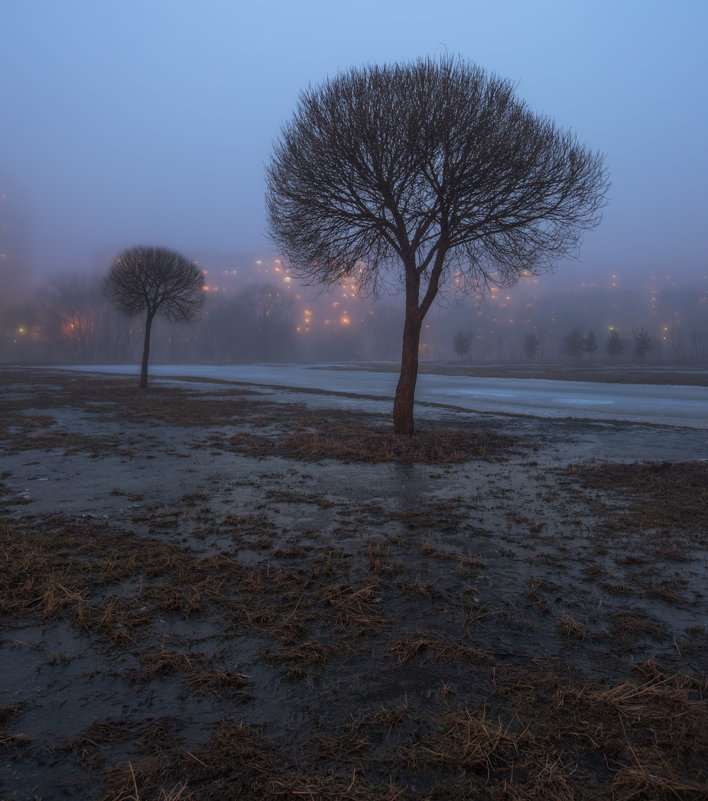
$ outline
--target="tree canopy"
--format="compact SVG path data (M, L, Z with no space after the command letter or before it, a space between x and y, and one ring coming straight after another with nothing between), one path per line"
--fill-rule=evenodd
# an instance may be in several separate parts
M603 157L580 144L572 133L558 129L551 120L534 114L514 94L513 84L457 59L427 60L350 70L303 92L293 118L284 124L267 169L267 206L270 234L299 276L324 285L355 278L363 289L377 291L393 276L405 287L406 303L401 371L394 407L394 428L399 435L413 433L413 406L421 323L441 288L454 280L455 288L470 289L490 284L511 285L521 276L550 268L560 257L574 254L584 231L598 224L607 186Z

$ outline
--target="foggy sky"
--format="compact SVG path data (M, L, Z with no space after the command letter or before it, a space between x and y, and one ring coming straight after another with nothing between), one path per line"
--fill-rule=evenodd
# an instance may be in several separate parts
M579 263L561 264L553 282L599 280L618 272L625 283L652 275L671 275L685 283L707 275L705 211L708 207L707 108L705 100L707 5L703 0L597 0L591 3L572 0L436 0L360 0L347 4L323 0L45 0L0 0L0 171L24 200L34 276L91 267L96 253L113 252L139 242L175 247L194 259L204 252L269 251L264 222L264 166L281 125L293 112L300 90L353 66L456 54L517 83L517 94L534 110L573 130L591 149L605 152L612 184L602 226L586 235Z

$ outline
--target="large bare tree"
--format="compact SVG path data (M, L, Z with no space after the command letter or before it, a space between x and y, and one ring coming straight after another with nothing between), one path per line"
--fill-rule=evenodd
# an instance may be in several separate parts
M353 69L302 93L293 118L284 125L267 168L267 205L270 235L290 261L292 272L312 283L327 285L355 277L364 290L379 292L392 274L405 288L405 314L400 375L394 402L394 429L397 435L412 435L421 325L436 296L447 283L467 291L492 284L511 285L524 275L550 268L561 257L574 254L584 231L598 224L607 186L603 157L584 148L572 133L559 130L552 121L534 114L515 96L512 84L464 61L447 59Z
M146 389L148 381L148 363L152 322L157 314L172 322L187 322L196 317L202 305L204 280L203 275L196 265L177 252L167 248L138 245L122 251L114 260L104 281L104 293L121 313L131 317L145 314L144 342L139 386Z

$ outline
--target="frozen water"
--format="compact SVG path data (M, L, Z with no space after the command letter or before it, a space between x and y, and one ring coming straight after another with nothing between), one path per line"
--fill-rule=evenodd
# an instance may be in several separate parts
M454 408L481 413L509 414L551 418L573 418L655 424L708 430L708 388L691 386L601 383L536 379L494 378L425 374L418 377L416 401L430 406ZM350 368L346 365L156 365L150 368L151 377L192 377L251 383L259 386L317 390L348 395L350 407L354 399L363 396L384 400L393 399L397 380L396 373ZM104 373L137 374L136 366L89 366L60 368Z

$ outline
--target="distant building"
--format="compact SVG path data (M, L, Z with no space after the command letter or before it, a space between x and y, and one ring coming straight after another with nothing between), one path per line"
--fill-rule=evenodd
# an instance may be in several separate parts
M7 306L28 300L31 284L28 226L24 205L17 193L8 181L0 176L0 305Z

